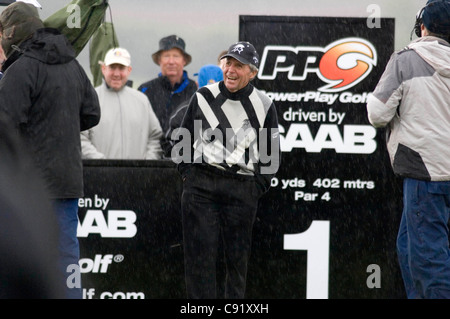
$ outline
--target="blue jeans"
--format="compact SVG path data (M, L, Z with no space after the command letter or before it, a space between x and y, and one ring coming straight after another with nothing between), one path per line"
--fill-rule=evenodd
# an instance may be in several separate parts
M403 201L404 207L397 240L397 249L401 271L407 295L409 299L418 298L450 299L450 265L449 232L448 225L450 209L450 181L440 182L429 182L406 178L403 183Z
M60 265L63 276L66 295L68 299L82 299L81 276L79 266L80 251L79 246L79 242L77 237L78 215L78 199L58 199L53 201L53 204L55 209L60 230L59 246L60 260Z

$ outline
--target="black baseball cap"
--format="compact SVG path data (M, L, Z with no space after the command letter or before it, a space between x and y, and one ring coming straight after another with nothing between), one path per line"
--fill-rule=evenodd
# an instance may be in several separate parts
M221 59L228 57L234 58L240 62L244 64L250 64L259 69L259 56L256 50L252 44L248 42L244 41L240 41L230 46L227 53L220 58Z
M159 42L159 50L152 55L153 60L158 66L159 64L159 56L162 51L167 51L173 48L177 48L181 50L184 56L186 61L186 65L187 65L191 62L192 58L185 50L185 42L182 38L177 36L178 35L171 35L161 39Z

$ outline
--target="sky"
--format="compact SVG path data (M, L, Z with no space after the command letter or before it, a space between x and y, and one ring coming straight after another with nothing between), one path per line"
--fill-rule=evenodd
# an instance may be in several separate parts
M106 15L106 21L111 21L111 16L114 24L120 47L127 48L131 55L133 70L130 78L136 88L141 84L157 76L160 68L151 60L151 55L158 50L158 43L161 38L175 33L186 41L186 50L192 57L192 62L185 68L191 78L195 80L194 74L205 64L215 64L219 53L239 40L239 15L305 16L362 17L368 18L375 13L374 7L382 18L395 18L395 50L399 50L409 43L411 31L414 25L416 13L426 4L426 0L265 0L253 0L249 1L235 0L222 1L192 0L166 0L162 1L148 0L109 0L110 8ZM42 7L39 11L40 15L43 20L66 5L70 1L56 0L38 0ZM77 58L91 78L89 64L89 51L86 47ZM1 12L5 7L0 7Z

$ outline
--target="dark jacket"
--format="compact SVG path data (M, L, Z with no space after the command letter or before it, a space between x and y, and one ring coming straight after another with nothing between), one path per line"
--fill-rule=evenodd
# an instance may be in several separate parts
M53 212L43 182L37 175L27 151L7 121L0 115L0 257L0 299L57 299L65 297L64 292L65 281L59 278L58 231L56 216Z
M137 89L144 93L148 98L157 117L160 122L163 133L163 137L161 143L162 148L166 154L169 143L166 139L165 136L169 128L169 120L171 116L177 108L179 106L184 102L189 101L192 96L197 90L197 85L194 80L189 79L186 71L184 71L182 82L175 85L173 88L168 78L160 74L157 78L144 83Z
M77 198L83 196L83 167L81 157L80 132L96 125L100 119L100 107L96 93L86 74L75 58L75 53L65 37L54 29L43 28L36 31L32 38L20 44L20 57L8 67L0 83L0 111L5 113L24 140L32 154L34 162L43 176L52 198Z

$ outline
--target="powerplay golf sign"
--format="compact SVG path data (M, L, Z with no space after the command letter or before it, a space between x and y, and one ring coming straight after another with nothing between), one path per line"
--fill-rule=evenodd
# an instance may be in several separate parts
M305 81L310 73L316 74L326 85L317 90L321 92L341 92L351 88L363 80L372 70L373 66L376 66L377 60L376 50L371 43L361 38L345 38L333 42L324 48L319 47L299 46L295 47L289 46L278 46L270 45L265 47L263 53L258 78L261 80L275 80L278 72L287 72L289 81ZM331 95L312 94L310 93L299 97L305 97L305 101L312 98L316 101L322 101L324 97L328 97ZM332 95L335 96L334 101L336 100L337 95Z
M399 283L396 266L391 264L389 259L395 259L395 236L388 232L393 221L388 218L392 211L402 211L398 206L397 189L385 157L384 138L367 120L366 102L379 79L393 50L394 19L381 19L377 25L370 25L365 18L240 16L240 40L250 41L261 55L259 72L253 84L267 94L275 103L278 113L282 156L280 170L272 181L271 195L262 198L260 223L256 229L253 256L258 256L255 250L267 248L263 234L259 234L260 229L272 229L280 238L283 249L264 257L280 267L276 270L266 269L266 273L290 273L289 283L293 291L285 297L327 298L392 296L402 289L401 283L397 286L392 282ZM384 284L369 282L369 275L377 276ZM378 269L379 273L371 273L371 269ZM351 281L354 286L343 284Z
M377 64L377 51L372 43L362 38L350 37L336 40L324 47L314 46L306 46L268 45L264 47L258 77L261 81L277 81L281 74L285 74L289 82L302 84L300 82L309 83L309 78L314 76L322 81L323 85L312 90L283 92L284 86L279 86L280 92L267 91L266 94L275 102L288 102L293 104L302 105L314 103L323 103L331 107L340 104L365 104L370 92L354 93L350 90L365 79ZM286 134L282 139L282 151L289 152L294 148L303 148L308 152L319 152L325 148L332 148L338 153L349 153L372 154L376 149L375 141L376 131L371 125L347 126L343 124L342 135L338 129L347 113L337 112L330 108L324 111L316 112L290 106L287 110L282 113L282 118L289 122L320 122L329 124L321 125L315 138L311 133L307 124L292 124L291 129L286 132L282 126L281 131ZM303 137L299 141L298 136Z

